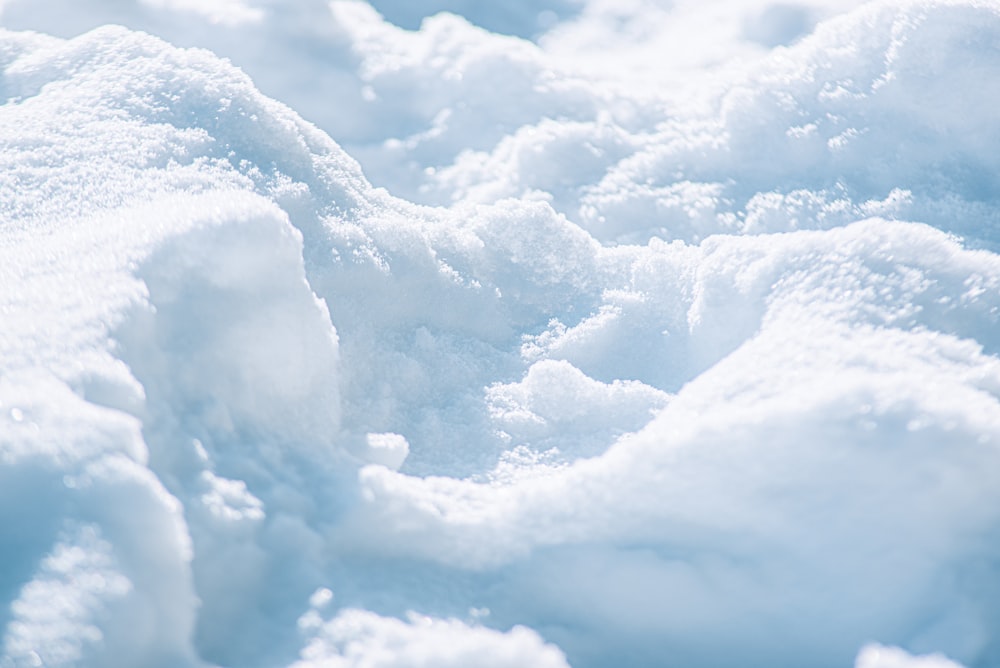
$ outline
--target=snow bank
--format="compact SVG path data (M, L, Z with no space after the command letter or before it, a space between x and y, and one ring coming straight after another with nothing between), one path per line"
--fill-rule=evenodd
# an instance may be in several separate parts
M179 49L148 35L109 26L67 41L32 33L0 32L0 269L0 587L1 665L338 666L464 665L799 666L995 665L999 661L1000 395L1000 258L996 252L992 99L981 83L995 76L998 11L987 2L878 2L830 22L736 74L721 70L698 107L666 92L648 96L565 66L554 47L491 34L456 16L441 15L408 32L388 24L365 4L302 2L282 14L259 2L128 4L141 19L202 15L229 38L308 32L280 47L337 63L326 75L352 92L336 100L314 96L379 179L422 205L372 187L341 145L256 89L244 73L206 51ZM795 41L831 3L788 6L744 35L756 44ZM606 7L592 2L579 10L577 30ZM97 20L81 10L52 18Z
M324 305L313 296L305 280L301 235L273 202L253 193L253 181L270 178L247 160L272 141L285 145L282 162L293 172L299 160L337 160L334 146L281 108L260 97L246 79L205 52L181 52L123 29L106 29L69 43L9 34L3 89L14 101L3 108L3 249L5 418L14 423L4 437L6 492L16 534L8 534L15 562L4 570L8 607L4 652L18 665L31 663L34 651L46 665L174 665L196 661L192 638L211 626L213 639L200 642L202 655L237 627L243 634L253 626L216 620L215 609L241 610L234 589L256 599L275 568L274 549L295 536L295 527L280 527L297 484L279 473L296 460L326 462L337 447L339 408L336 337ZM221 112L210 134L196 120ZM341 156L344 170L357 174L355 165ZM267 520L256 493L269 503ZM203 624L195 630L199 600ZM312 152L294 153L313 140Z

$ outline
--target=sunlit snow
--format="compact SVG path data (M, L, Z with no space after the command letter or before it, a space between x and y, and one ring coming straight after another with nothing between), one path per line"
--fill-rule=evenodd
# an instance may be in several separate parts
M856 668L997 668L1000 660L1000 125L1000 4L983 0L799 0L794 2L557 0L480 3L464 0L0 0L0 531L0 667L575 668L643 667Z

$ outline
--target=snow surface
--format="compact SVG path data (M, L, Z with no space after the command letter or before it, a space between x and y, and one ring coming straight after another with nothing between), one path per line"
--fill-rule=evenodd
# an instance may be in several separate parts
M0 666L485 667L723 666L901 668L995 668L1000 662L1000 238L995 79L1000 76L1000 5L979 0L806 1L781 4L577 0L502 3L134 0L3 0L0 16L0 124Z

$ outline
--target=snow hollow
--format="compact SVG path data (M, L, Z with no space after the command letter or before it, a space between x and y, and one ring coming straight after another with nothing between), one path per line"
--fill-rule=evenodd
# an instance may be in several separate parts
M6 0L0 10L0 346L0 667L573 668L647 667L708 668L998 668L1000 660L1000 125L1000 5L979 0L804 1L790 4L552 1L489 8L466 2L372 3L355 2ZM702 43L676 41L715 25Z

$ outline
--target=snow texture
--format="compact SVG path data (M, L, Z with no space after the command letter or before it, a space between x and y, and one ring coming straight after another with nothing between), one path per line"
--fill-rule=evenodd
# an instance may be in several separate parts
M991 82L1000 77L1000 7L984 0L813 0L782 4L575 0L501 3L224 0L0 0L0 13L0 145L0 666L392 668L678 666L996 668L1000 659L1000 397L1000 134Z
M914 657L897 648L889 648L875 644L866 646L858 656L855 668L957 668L958 665L938 654L918 657Z

